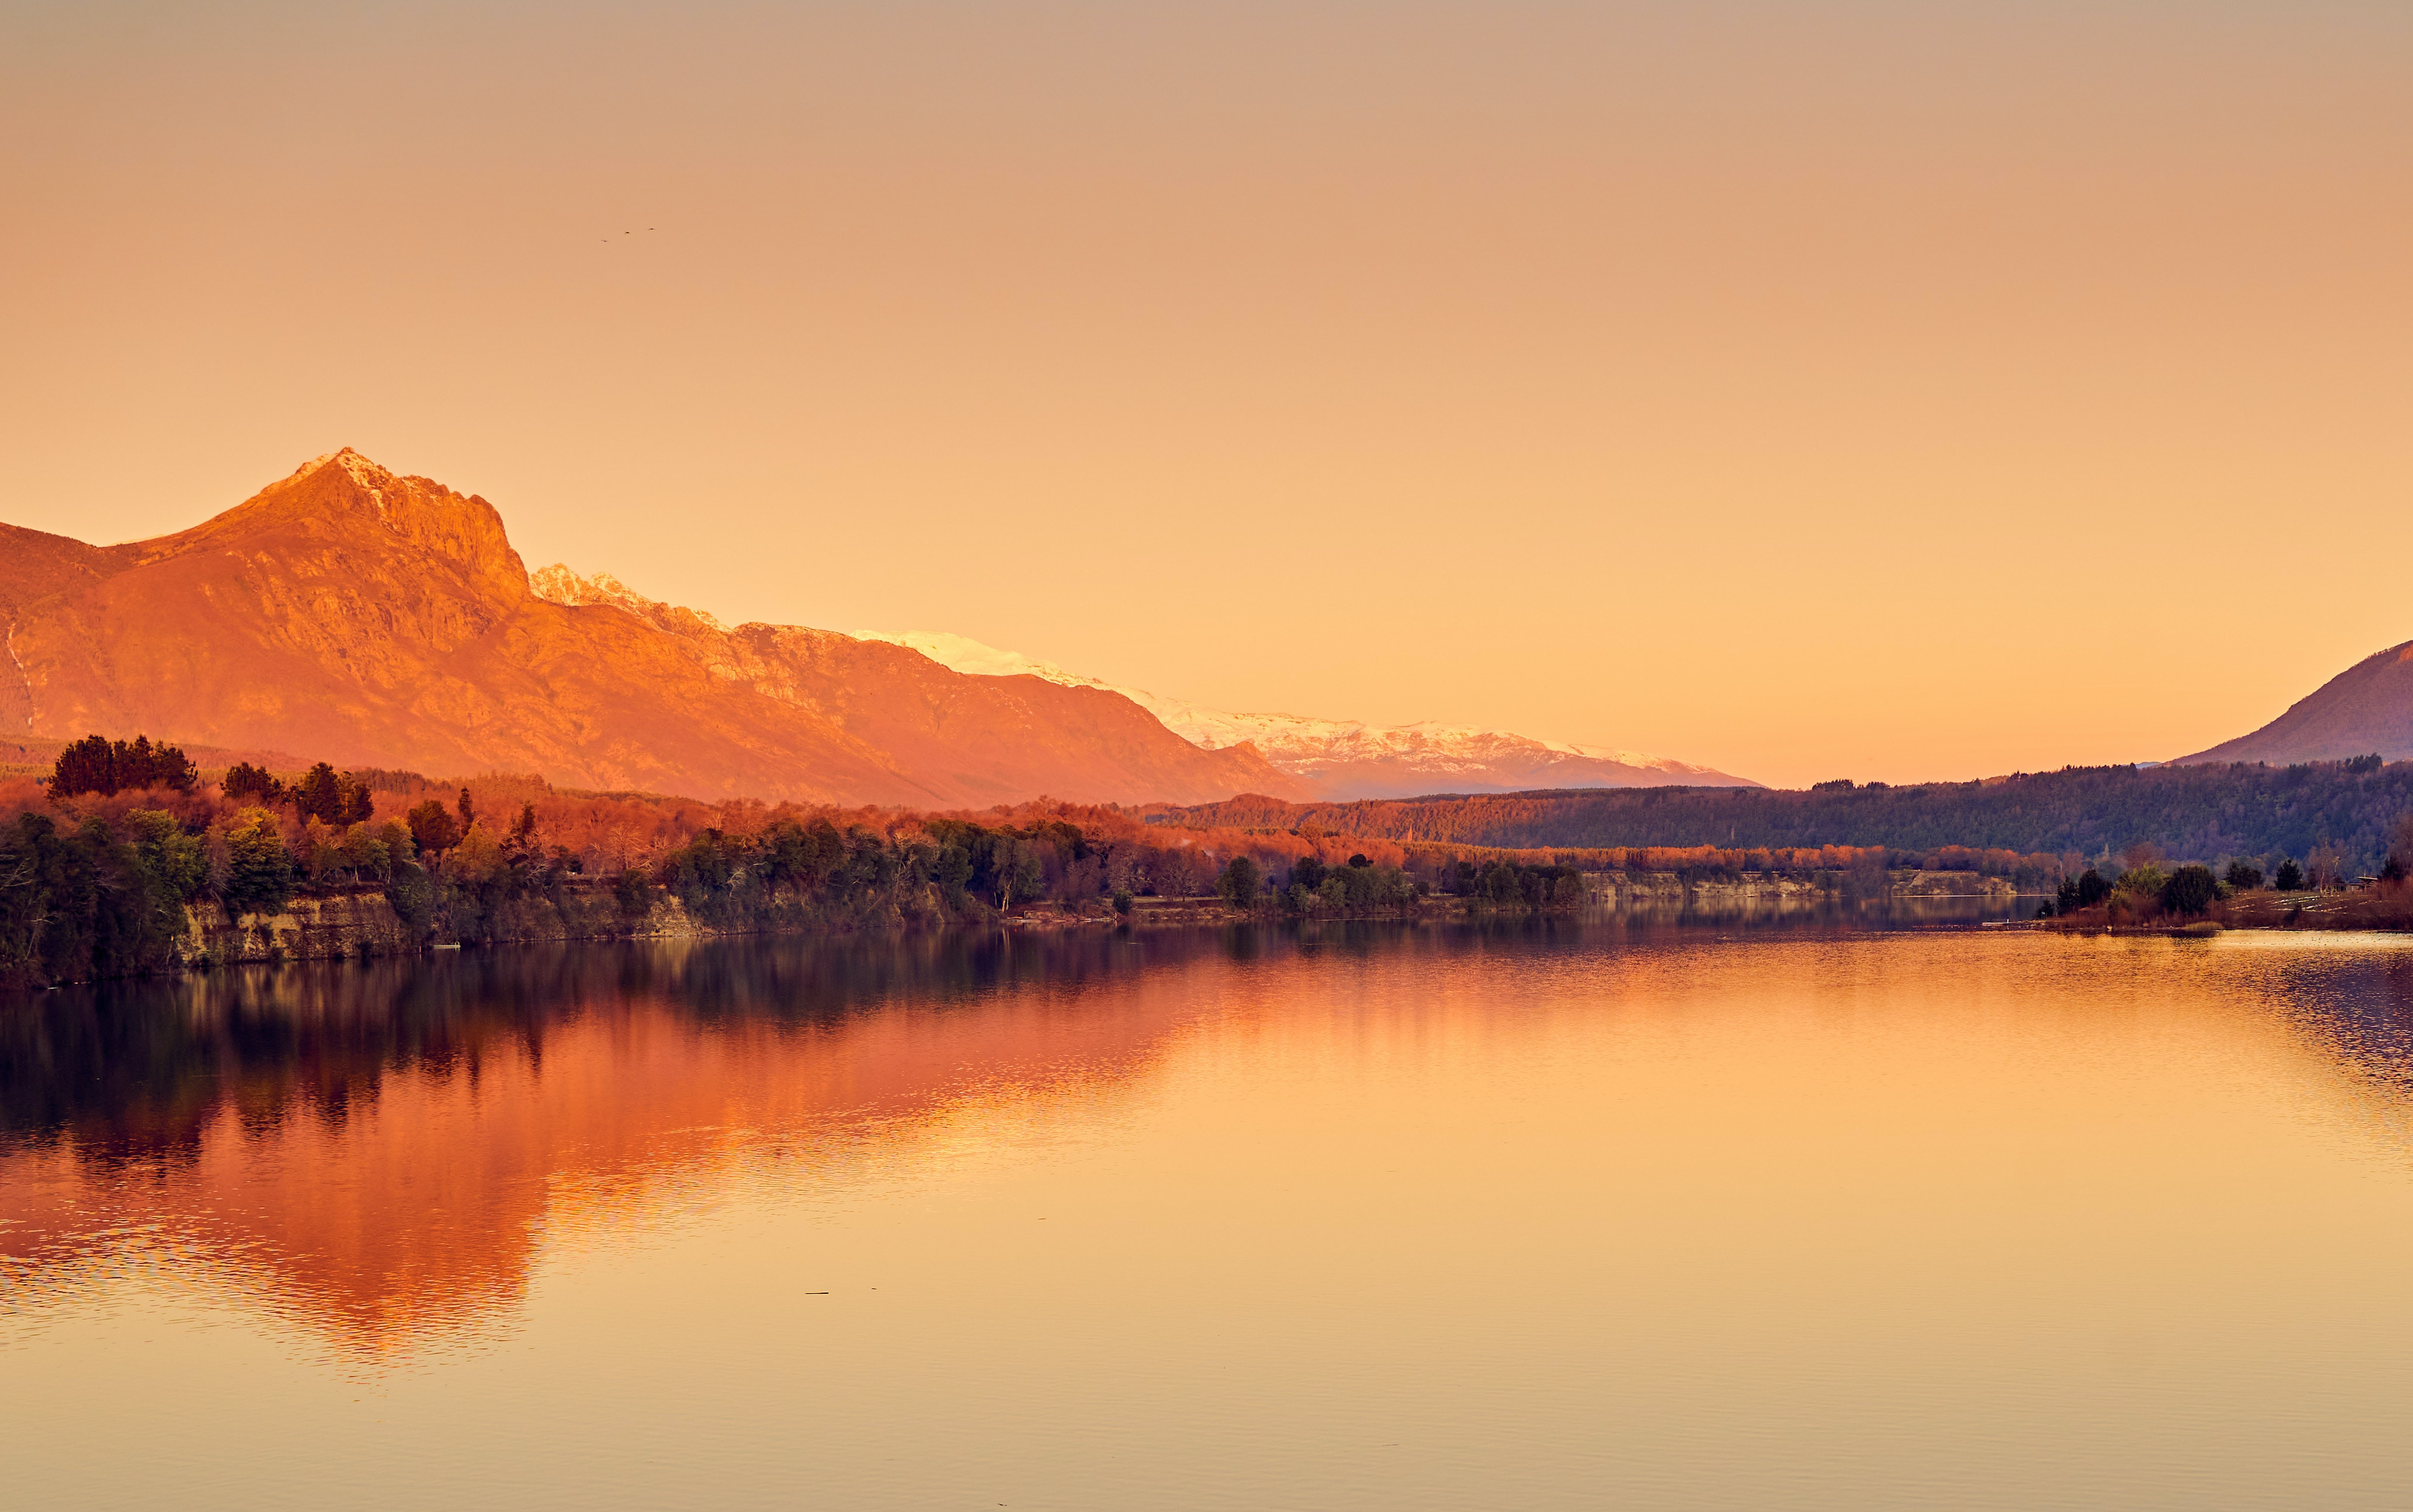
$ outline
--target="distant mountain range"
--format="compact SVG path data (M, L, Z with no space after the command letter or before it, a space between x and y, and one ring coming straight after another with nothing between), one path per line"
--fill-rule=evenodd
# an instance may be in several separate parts
M2413 640L2371 655L2334 677L2260 729L2178 760L2184 763L2255 761L2283 764L2342 759L2376 753L2389 762L2413 758Z
M0 668L0 738L30 751L91 732L451 775L494 771L536 772L566 787L957 808L1051 797L1093 801L1200 803L1248 792L1285 800L1562 786L1751 785L1697 765L1434 724L1379 729L1355 722L1222 712L1107 684L950 635L852 636L792 625L723 624L709 614L647 598L609 575L581 576L559 565L529 574L492 505L426 478L398 475L348 448L315 459L233 508L168 537L105 547L0 524L0 605L10 665Z
M1110 683L947 632L836 632L761 623L726 626L707 613L650 599L608 575L526 569L492 505L343 450L314 460L235 507L173 536L107 547L0 524L0 611L9 662L0 668L0 738L33 751L91 731L446 775L529 771L567 786L847 803L981 807L1045 796L1091 801L1206 803L1247 793L1298 802L1561 788L1758 787L1748 779L1672 758L1432 722L1394 727L1283 713L1231 712ZM2360 661L2255 732L2178 759L2183 763L2413 758L2413 641Z
M1124 697L1153 713L1165 727L1206 750L1251 747L1322 800L1393 798L1442 792L1501 792L1531 789L1651 786L1759 786L1756 783L1703 766L1642 753L1555 742L1488 728L1427 723L1387 727L1284 713L1238 713L1217 710L1083 676L1057 666L950 633L855 631L857 637L908 646L955 671L982 676L1035 676L1059 684L1100 689Z

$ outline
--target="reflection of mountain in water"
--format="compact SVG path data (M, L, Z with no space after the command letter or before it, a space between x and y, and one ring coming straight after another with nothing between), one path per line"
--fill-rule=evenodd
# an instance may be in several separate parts
M129 1241L200 1255L225 1287L259 1295L364 1354L387 1354L512 1301L524 1284L540 1224L641 1177L732 1160L766 1135L901 1142L965 1094L1118 1077L1146 1059L1187 1001L1091 990L1217 949L1215 936L1164 935L1139 941L1079 934L510 951L361 966L237 972L93 992L53 993L0 1016L0 1261L22 1272L67 1274Z
M1139 935L939 936L474 952L406 962L232 972L0 1005L0 1294L21 1307L80 1295L98 1270L169 1257L198 1284L293 1319L365 1362L395 1356L510 1313L520 1298L546 1228L644 1220L694 1182L710 1186L776 1151L781 1180L808 1194L835 1162L910 1160L938 1151L999 1098L1057 1099L1141 1075L1202 1015L1267 1000L1253 958L1541 951L1621 977L1607 958L1737 934L1803 935L1916 926L1975 901L1947 909L1706 915L1645 908L1471 926L1326 924L1299 930ZM2291 1018L2329 1056L2386 1086L2389 1107L2413 1106L2413 953L2397 941L2228 941L2169 945L2169 970L2205 972L2204 990L2250 998Z

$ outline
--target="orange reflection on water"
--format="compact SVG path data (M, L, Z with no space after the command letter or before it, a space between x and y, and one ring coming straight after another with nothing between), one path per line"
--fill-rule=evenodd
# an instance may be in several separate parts
M1145 952L1128 941L922 941L817 957L815 948L563 954L200 979L92 1000L11 1025L12 1102L28 1103L27 1080L82 1045L121 1069L130 1035L150 1034L151 1074L0 1147L0 1266L62 1283L134 1250L168 1255L180 1282L303 1321L355 1358L390 1358L517 1304L546 1226L642 1209L650 1194L725 1167L773 1142L826 1153L869 1135L892 1153L926 1138L963 1099L1113 1078L1144 1062L1187 1007L1119 993L1110 1012L1082 1006L1092 975L1135 972Z

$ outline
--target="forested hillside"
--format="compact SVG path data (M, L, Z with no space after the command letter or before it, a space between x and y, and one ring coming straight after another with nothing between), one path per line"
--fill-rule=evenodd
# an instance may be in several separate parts
M2346 870L2374 871L2385 857L2391 827L2413 808L2413 761L2386 765L2369 757L2279 768L2261 765L2076 768L1976 782L1895 785L1828 784L1808 791L1682 788L1571 790L1296 805L1251 796L1159 813L1162 822L1215 827L1320 830L1395 841L1513 847L1732 846L1746 847L1885 846L1924 853L1947 845L2095 856L2148 842L2177 859L2307 855L2326 843L2338 848Z

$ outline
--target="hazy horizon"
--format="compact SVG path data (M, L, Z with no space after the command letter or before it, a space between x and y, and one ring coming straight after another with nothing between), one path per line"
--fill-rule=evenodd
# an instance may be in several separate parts
M530 565L561 561L727 620L939 629L1197 704L1396 724L1432 720L1668 756L1786 787L1839 776L1902 782L2184 756L2252 730L2357 660L2410 637L2389 566L2403 538L2413 303L2413 17L2376 5L2178 7L2130 2L2104 7L1777 3L1670 7L691 7L445 6L326 15L310 7L19 6L0 24L11 358L0 386L0 521L103 542L182 530L337 446L494 501Z

